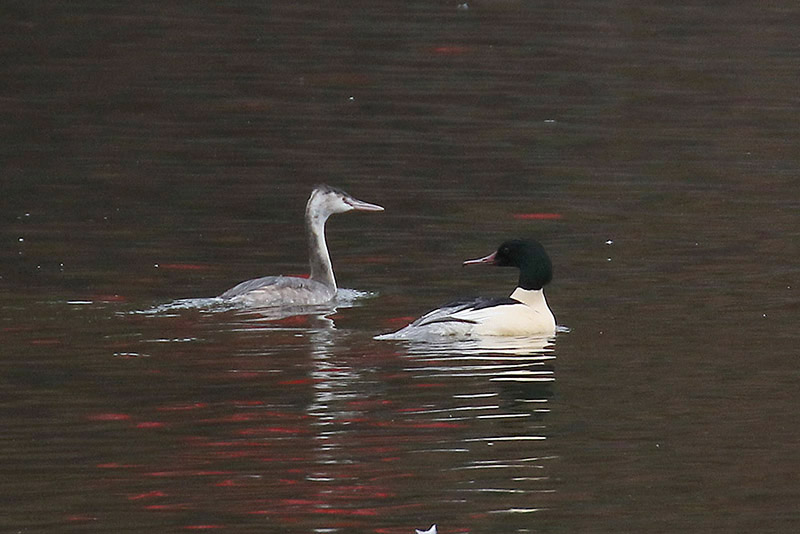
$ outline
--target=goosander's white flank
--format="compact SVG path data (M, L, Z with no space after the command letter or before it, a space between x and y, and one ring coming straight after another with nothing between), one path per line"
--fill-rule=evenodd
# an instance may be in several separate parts
M310 278L283 276L269 276L246 281L239 284L223 293L220 298L239 303L255 306L310 306L324 304L336 297L337 287L325 238L325 224L330 215L352 211L383 211L383 207L356 199L342 190L325 185L318 185L312 192L306 205L305 218L309 249Z
M555 319L546 302L543 287L552 280L552 264L542 245L534 240L510 240L501 244L496 252L482 258L464 261L464 265L482 264L517 267L520 272L518 285L508 298L498 298L482 297L457 300L427 313L399 331L377 337L376 339L427 339L445 336L458 337L485 336L552 336L556 329Z

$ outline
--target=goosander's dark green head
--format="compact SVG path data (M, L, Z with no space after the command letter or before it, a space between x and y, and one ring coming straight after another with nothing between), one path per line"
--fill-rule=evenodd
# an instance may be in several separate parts
M530 239L513 239L502 243L495 252L482 258L464 261L464 265L479 264L488 264L498 266L507 266L519 268L520 272L518 287L528 290L539 290L552 280L552 263L543 246L537 241Z

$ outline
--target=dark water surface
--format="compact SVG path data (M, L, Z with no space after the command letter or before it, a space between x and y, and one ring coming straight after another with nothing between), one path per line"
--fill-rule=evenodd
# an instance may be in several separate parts
M800 526L800 426L797 419L800 267L800 119L798 9L794 2L531 2L518 0L379 2L5 2L0 20L0 242L0 457L0 529L4 532L272 532L411 533L437 522L440 533L585 532L797 532ZM547 295L564 332L548 347L414 347L372 339L452 297L468 294L505 295L513 289L513 272L460 268L461 260L490 253L502 239L530 235L546 244L557 270ZM302 212L310 188L322 181L387 208L384 213L338 215L329 223L329 241L340 286L377 293L331 313L269 321L253 313L192 309L138 313L177 298L214 296L247 277L306 272Z

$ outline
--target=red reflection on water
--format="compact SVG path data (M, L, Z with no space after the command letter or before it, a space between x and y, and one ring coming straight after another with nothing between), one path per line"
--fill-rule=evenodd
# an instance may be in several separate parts
M293 380L286 380L278 382L279 385L300 385L313 384L319 381L312 379L297 379Z
M138 465L132 464L122 464L114 462L110 462L106 463L100 463L95 466L102 469L128 469L138 467Z
M251 435L288 434L293 434L291 435L307 433L309 430L295 427L284 427L272 426L274 427L252 428L244 429L237 432L238 435L248 436Z
M171 432L135 433L142 439L150 439L160 448L159 440L173 438L166 456L138 466L109 463L104 468L136 467L135 471L109 473L102 480L115 483L136 479L120 492L131 507L150 514L166 515L169 521L180 515L198 512L236 514L265 517L281 531L280 525L298 525L307 520L330 529L373 531L378 516L385 517L398 513L412 518L431 505L409 494L409 485L416 479L423 485L431 483L429 474L416 472L406 464L408 446L425 450L440 443L440 436L451 431L456 437L471 424L460 421L441 421L428 414L428 398L438 391L413 390L410 402L404 404L384 396L350 395L351 384L344 384L342 398L334 398L324 412L308 412L299 407L243 398L247 393L234 393L238 398L199 403L193 395L154 407L149 414L135 412L135 419L122 427L155 428L167 425ZM315 370L350 379L353 366L344 358L321 361ZM447 387L446 382L403 383L403 389ZM176 526L185 530L232 528L226 523ZM90 416L107 421L131 419L129 415L108 412ZM286 380L283 384L306 389L320 380ZM278 379L259 373L273 387ZM322 434L326 429L347 430ZM416 445L409 445L407 435L415 440ZM184 517L183 522L204 519ZM405 532L415 531L413 525Z
M87 420L98 421L119 421L130 420L131 416L127 414L119 413L100 413L96 414L91 414L87 416Z
M265 404L264 401L254 400L231 400L226 402L235 406L262 406Z
M234 414L217 418L205 419L200 420L200 422L214 424L219 423L242 422L247 422L255 419L255 415L244 413Z
M193 507L188 504L184 503L176 503L172 504L158 504L148 505L143 508L148 510L171 511L189 510Z
M72 522L77 522L96 521L98 518L95 516L86 515L78 514L73 515L66 516L66 520Z
M286 506L309 506L320 505L325 502L320 500L298 499L280 499L279 504Z
M184 411L205 408L209 407L207 403L197 402L198 403L181 404L162 406L157 408L158 411Z
M258 450L249 450L222 451L219 451L212 453L216 458L232 459L239 458L248 458L255 457L261 454Z
M255 420L262 419L272 419L267 414L267 410L251 410L246 406L237 402L232 402L233 408L237 409L229 415L221 415L213 418L201 419L198 421L205 423L235 423L240 422L244 423ZM256 403L252 406L258 406Z
M162 491L155 490L152 491L134 495L129 495L128 498L130 500L138 500L156 498L161 497L165 497L168 495Z
M394 404L394 402L390 400L384 399L360 399L356 400L350 400L345 403L348 407L366 408L378 405L379 406L384 406Z
M135 427L138 428L145 429L158 428L162 428L166 426L166 424L161 422L155 422L152 421L148 422L141 422L136 424Z
M1 332L5 333L9 333L26 332L34 330L34 328L33 327L21 326L15 326L13 327L3 327L0 331Z
M272 444L266 441L213 441L215 442L195 443L192 444L196 446L213 447L230 447L234 446L239 447L260 447L271 446Z
M274 324L288 326L305 326L309 325L309 320L308 316L301 315L297 315L271 321L270 322Z
M194 471L190 470L174 470L170 471L158 471L143 473L144 476L155 477L177 477L206 476L229 475L233 473L229 471L219 471L207 470L209 471L198 470Z
M309 511L316 514L344 515L345 516L373 516L378 515L378 510L370 508L353 509L331 508L315 508Z

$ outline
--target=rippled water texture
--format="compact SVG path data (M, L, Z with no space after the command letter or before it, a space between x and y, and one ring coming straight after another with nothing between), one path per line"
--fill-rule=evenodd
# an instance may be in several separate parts
M0 474L2 532L312 532L409 534L437 523L439 533L797 532L800 527L798 392L798 263L800 238L798 6L790 2L541 2L509 0L398 2L5 2L0 19L0 338ZM460 269L461 261L490 253L503 239L531 236L545 244L556 269L547 297L562 329L555 338L454 344L382 342L372 339L457 296L508 296L516 276L505 269ZM212 298L248 277L307 273L303 207L314 183L335 185L387 211L336 215L328 223L328 242L345 300L300 316L221 306Z

